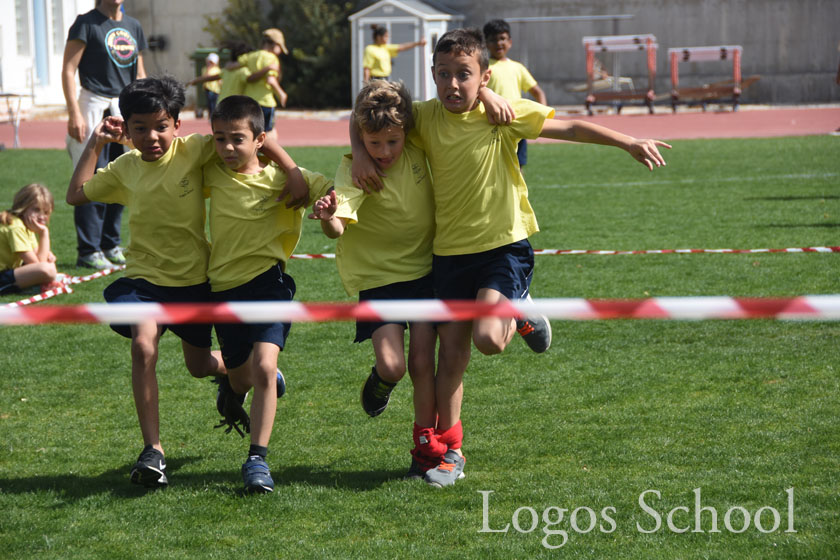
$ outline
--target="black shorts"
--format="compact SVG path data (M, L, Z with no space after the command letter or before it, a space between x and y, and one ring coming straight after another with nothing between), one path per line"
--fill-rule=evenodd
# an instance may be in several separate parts
M443 256L434 255L433 261L434 288L438 298L446 300L474 300L480 289L487 288L496 290L510 300L518 300L527 296L534 269L534 254L530 243L526 239L514 243L479 253L461 255Z
M127 278L123 277L116 280L105 289L103 293L104 299L110 304L134 303L206 303L210 301L210 288L209 283L205 283L186 287L172 287L156 285L143 279ZM210 348L212 324L174 324L172 325L162 325L164 330L169 329L180 338L187 343L200 348ZM124 337L131 338L131 325L125 324L110 324L113 330Z
M21 289L16 284L14 273L14 269L9 269L0 271L0 295L21 293Z
M379 287L361 291L359 295L359 301L378 300L396 300L429 299L434 298L432 274L430 274L415 280L394 283ZM362 342L370 338L377 329L388 324L402 325L405 329L409 324L405 321L392 321L368 322L356 321L356 336L353 342Z
M214 325L226 368L234 368L243 364L248 358L255 342L270 342L283 349L292 323L274 322L276 323L242 324L223 323ZM218 302L229 301L292 301L296 291L296 286L292 277L282 271L279 263L246 283L231 289L212 293L213 300Z

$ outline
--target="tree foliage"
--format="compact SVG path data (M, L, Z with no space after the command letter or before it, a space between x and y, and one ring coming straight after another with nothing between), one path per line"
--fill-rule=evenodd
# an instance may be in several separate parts
M230 0L221 17L206 16L206 30L219 45L241 40L259 49L262 29L273 27L283 30L290 55L281 57L283 70L282 85L289 95L289 106L312 108L345 107L351 103L351 66L350 23L347 18L358 9L360 1L334 0Z

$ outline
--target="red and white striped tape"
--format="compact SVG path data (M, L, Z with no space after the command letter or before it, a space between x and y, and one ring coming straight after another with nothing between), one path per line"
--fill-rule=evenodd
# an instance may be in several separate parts
M34 296L6 304L1 307L20 307L43 301L65 293L73 293L73 289L69 285L84 283L113 273L124 269L126 265L120 265L110 268L101 270L86 276L72 276L60 275L56 282L62 285L45 291Z
M364 320L373 321L392 320L437 321L471 320L480 317L519 317L537 314L560 320L637 319L673 319L680 320L768 318L802 320L840 320L840 295L810 295L788 298L735 298L724 296L690 297L667 297L627 300L599 300L576 298L545 299L488 304L471 301L411 300L369 301L360 303L244 302L205 304L90 304L74 306L45 306L0 308L0 325L59 323L106 323L131 324L151 320L164 324L193 323L253 323L283 321L298 322L314 322Z
M534 249L534 255L628 255L651 254L732 254L763 253L840 253L840 247L836 246L822 247L814 247L786 248L777 249L771 248L745 249L671 249L649 250L571 250L549 249ZM291 258L298 259L330 259L335 258L335 253L323 253L321 254L293 254Z

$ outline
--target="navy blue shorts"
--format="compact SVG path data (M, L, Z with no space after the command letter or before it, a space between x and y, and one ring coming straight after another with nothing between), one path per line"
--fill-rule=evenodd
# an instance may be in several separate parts
M527 296L534 270L534 254L530 243L527 239L480 253L448 256L433 255L434 290L438 298L448 300L474 300L480 289L487 288L496 290L510 300L517 300Z
M103 292L104 299L109 303L115 304L128 303L204 303L210 302L210 287L208 283L184 287L172 287L156 285L143 279L121 277L111 284ZM174 325L163 325L164 333L167 328L184 341L196 347L208 349L211 345L212 324L176 324ZM121 324L110 324L111 329L124 337L131 338L131 325Z
M291 327L291 323L274 323L246 324L216 324L215 328L224 361L227 368L234 368L243 364L248 358L255 342L266 342L275 344L282 350ZM213 300L218 302L231 301L292 301L296 291L296 286L292 277L284 273L278 264L244 284L231 289L212 293Z
M271 107L261 106L264 118L264 124L265 132L269 132L273 129L274 125L275 107Z
M526 166L528 157L527 143L527 139L521 139L517 147L517 156L520 167Z
M434 295L432 273L421 278L409 281L395 283L366 290L359 291L359 301L376 300L388 300L433 299ZM388 324L397 324L407 329L408 323L403 321L364 322L356 321L356 336L353 342L362 342L370 338L377 329Z
M14 269L9 269L0 271L0 295L20 293L21 289L16 284L14 273Z

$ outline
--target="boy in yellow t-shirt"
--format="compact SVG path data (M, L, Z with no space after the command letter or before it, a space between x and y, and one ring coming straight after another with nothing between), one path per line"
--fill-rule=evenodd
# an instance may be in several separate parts
M446 300L471 299L488 304L529 298L528 292L533 271L533 252L527 237L539 230L515 156L518 139L542 137L615 146L625 150L651 170L665 163L657 147L670 147L662 141L637 139L585 121L554 121L552 109L525 99L512 102L516 117L508 127L489 124L478 93L489 81L488 56L480 30L458 29L445 33L436 44L432 70L439 99L414 103L415 124L424 145L434 180L436 234L434 239L433 278L437 297ZM463 434L460 419L464 373L470 360L470 339L482 354L500 354L518 330L533 351L544 352L551 343L550 325L545 317L514 319L486 317L469 322L454 322L438 325L440 341L436 380L439 440L449 447L440 465L425 474L426 483L436 486L449 486L462 476L465 462L461 449ZM381 177L353 134L354 181L382 188Z
M284 36L281 30L273 28L263 31L261 49L243 55L238 58L238 63L242 66L247 68L250 73L246 80L244 95L249 96L258 102L264 115L264 128L267 133L273 131L275 108L279 99L280 106L285 108L288 96L280 85L282 77L281 63L279 58L281 54L288 54Z
M207 270L210 253L204 231L205 206L202 182L202 165L216 157L211 137L194 134L184 138L176 137L180 125L179 114L185 100L184 87L171 77L138 79L125 88L118 98L123 119L108 117L96 127L71 178L66 199L69 204L77 205L95 201L120 203L128 207L131 232L125 275L107 287L103 295L109 303L155 302L160 303L206 302L210 298ZM180 337L187 369L195 377L224 374L226 370L219 351L211 351L210 325L164 325L151 320L134 325L112 325L112 329L132 340L132 389L145 447L131 470L131 482L150 487L167 486L163 448L160 441L156 367L159 340L167 328ZM123 141L127 137L136 148L94 174L97 156L108 142ZM300 181L291 185L295 201L309 195L300 191L301 180L293 162L283 150L273 146L270 152Z
M397 57L398 53L417 47L424 46L427 42L425 38L418 41L399 44L388 44L389 34L386 28L374 24L372 27L373 43L365 47L363 58L363 79L366 83L372 78L381 79L389 79L392 69L392 59Z
M510 25L502 19L496 19L488 22L483 29L484 38L490 55L489 66L491 73L487 87L508 100L520 99L522 91L530 93L539 104L548 105L545 94L531 74L524 65L507 57L508 52L512 46L512 42ZM520 168L524 168L527 162L527 140L523 138L518 144L517 153Z
M217 301L291 301L296 291L294 280L284 270L300 238L304 208L290 209L277 200L287 184L287 176L279 167L258 158L266 138L260 106L248 96L231 96L220 102L210 120L218 159L204 165L204 184L210 196L210 223L211 249L208 272L213 299ZM246 416L241 419L252 435L248 457L241 470L246 492L273 492L274 484L265 459L275 417L278 383L282 376L277 368L278 354L284 347L291 324L276 322L264 324L216 324L216 330L229 376L221 380L218 406L223 409L239 411L248 391L253 387L250 426ZM324 196L333 183L320 174L301 169L312 200Z
M432 286L432 246L434 230L434 206L431 181L424 152L410 132L413 124L410 95L404 84L375 79L364 86L357 97L353 113L353 120L368 153L387 174L385 190L367 195L352 184L350 156L343 158L336 175L336 191L316 202L313 217L319 218L326 236L339 237L336 252L338 270L347 293L352 296L358 293L360 301L377 300L430 299L434 297ZM422 478L425 471L438 465L446 448L438 442L434 431L437 415L434 390L436 332L429 322L382 321L378 322L357 322L355 343L371 338L375 355L375 364L363 387L361 395L362 407L373 418L385 410L392 390L406 372L404 333L409 328L408 369L414 389L414 412L412 462L408 473L410 477Z

